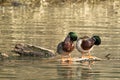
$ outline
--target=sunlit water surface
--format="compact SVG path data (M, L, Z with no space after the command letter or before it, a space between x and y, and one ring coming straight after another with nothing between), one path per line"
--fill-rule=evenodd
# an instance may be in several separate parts
M76 62L70 63L61 63L56 59L44 59L28 58L12 57L3 61L0 61L0 80L120 80L120 46L120 1L116 0L110 1L108 1L107 0L102 2L94 4L90 4L86 2L77 4L64 4L61 6L54 5L54 6L41 5L36 7L36 6L31 7L26 5L21 5L16 7L12 6L0 6L0 52L5 53L6 53L11 56L15 54L10 51L14 48L14 47L16 43L22 43L35 45L50 49L55 51L56 49L57 44L65 38L68 32L73 31L77 33L79 37L86 35L91 36L95 35L99 35L100 36L102 40L102 44L99 46L95 46L91 54L100 58L105 59L105 55L110 54L111 59L109 60L103 60L88 64L84 63L74 63ZM75 49L72 53L72 56L75 57L82 55Z

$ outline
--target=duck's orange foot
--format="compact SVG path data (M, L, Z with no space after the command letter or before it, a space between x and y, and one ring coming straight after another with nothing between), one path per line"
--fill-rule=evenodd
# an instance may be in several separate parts
M62 60L60 61L70 63L72 62L72 58L62 58Z
M64 62L67 60L64 58L62 58L61 61Z
M91 55L87 56L83 56L80 58L84 58L93 59L97 57L93 56L89 56Z
M96 57L94 56L88 56L89 59L94 59Z

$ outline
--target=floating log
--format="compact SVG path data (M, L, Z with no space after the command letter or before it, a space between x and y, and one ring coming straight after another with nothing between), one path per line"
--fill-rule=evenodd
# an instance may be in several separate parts
M101 61L102 59L97 57L91 58L81 58L75 57L77 58L73 58L73 61L77 62L86 61Z
M16 44L14 50L12 51L20 55L21 56L32 56L37 57L46 58L55 56L54 52L53 51L42 47L30 45L29 44L25 44L19 43L21 44Z
M101 61L102 59L97 57L89 58L86 57L86 58L75 57L71 59L72 62L79 62L92 61ZM66 59L64 59L64 62L68 62L71 60ZM62 61L60 58L59 61Z
M0 60L3 60L9 57L6 53L1 53L0 51Z

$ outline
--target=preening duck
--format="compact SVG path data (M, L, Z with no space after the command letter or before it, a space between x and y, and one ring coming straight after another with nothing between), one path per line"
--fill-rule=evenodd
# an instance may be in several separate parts
M88 58L92 58L94 57L90 55L90 51L93 49L94 45L98 45L97 46L101 44L101 40L99 36L92 36L91 38L87 36L85 36L83 37L78 39L76 43L76 47L79 52L81 52L82 56L82 58L86 57Z
M74 41L78 40L77 39L77 36L75 32L69 32L67 36L64 41L60 42L57 47L57 53L61 55L62 59L62 61L66 61L63 59L67 58L67 60L71 60L71 55L70 54L74 49L75 48L74 45Z

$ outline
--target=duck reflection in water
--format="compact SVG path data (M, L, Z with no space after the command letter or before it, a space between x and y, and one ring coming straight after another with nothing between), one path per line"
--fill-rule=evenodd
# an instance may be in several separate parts
M89 78L91 80L93 79L91 78L95 77L89 73L93 73L92 70L91 66L93 65L94 61L82 61L80 62L76 62L78 63L74 62L70 63L71 62L61 62L57 67L57 72L60 77L60 80L75 80L75 78L82 79L86 79L84 78L88 79Z
M97 71L94 71L94 70L84 66L80 66L82 67L77 67L76 72L77 80L96 80L97 78L98 76L99 78L99 74L97 74L101 72Z
M64 62L60 63L57 67L57 72L60 77L60 80L73 80L74 78L75 73L74 72L74 68L71 63L67 62Z
M94 67L96 61L91 61L87 62L88 61L84 62L80 65L77 65L80 67L77 67L76 72L76 73L78 80L96 80L100 77L99 73L100 75L100 71L99 70L95 70Z

